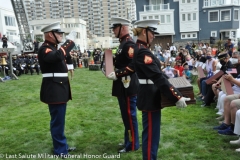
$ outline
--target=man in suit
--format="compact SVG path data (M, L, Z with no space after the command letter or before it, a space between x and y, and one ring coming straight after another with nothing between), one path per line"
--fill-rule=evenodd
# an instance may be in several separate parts
M68 147L67 140L64 133L65 121L65 116L66 112L67 102L72 99L70 85L68 75L68 69L66 63L71 60L70 51L74 48L75 44L73 41L75 37L75 34L69 33L71 34L65 38L67 39L63 45L58 49L58 45L62 40L64 32L60 30L60 22L55 22L45 27L41 30L44 34L45 40L41 47L39 48L38 55L39 62L43 77L42 82L40 94L40 100L48 105L51 118L50 125L51 134L53 143L54 150L54 154L60 156L64 159L68 154L68 152L75 150L75 147Z

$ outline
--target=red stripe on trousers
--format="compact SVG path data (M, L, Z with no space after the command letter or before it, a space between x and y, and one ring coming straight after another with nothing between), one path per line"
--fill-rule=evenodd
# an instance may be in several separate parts
M148 153L147 151L148 160L151 160L151 151L152 137L152 117L151 112L148 112L148 149L147 147Z
M135 139L134 135L134 131L133 127L131 114L130 103L130 99L131 98L127 97L127 107L129 119L130 127L131 131L132 143L132 150L134 150Z

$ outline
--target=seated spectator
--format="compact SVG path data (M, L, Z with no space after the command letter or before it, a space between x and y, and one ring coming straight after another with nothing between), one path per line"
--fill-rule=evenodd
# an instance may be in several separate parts
M168 63L166 67L166 68L163 69L163 72L170 78L178 77L179 73L179 71L173 68L170 67L172 66Z
M176 61L181 61L181 63L184 59L185 61L183 54L183 49L179 49L178 55L176 57Z
M229 60L229 55L226 53L222 53L218 55L218 58L222 66L221 65L220 71L221 69L224 73L228 68L232 68L232 65L230 61ZM204 105L203 103L202 107L209 106L211 103L214 97L214 93L212 89L212 85L217 82L217 80L213 80L211 84L208 84L208 87L205 88L207 88L206 95L204 99Z
M237 110L236 115L235 122L234 133L238 135L239 137L240 135L240 110ZM240 145L240 137L238 140L230 141L230 144L239 145ZM240 152L240 148L235 150L236 152Z
M188 64L189 70L192 70L193 68L194 60L190 55L186 55L188 56L185 56L185 64L184 62L183 66L186 64Z
M197 80L197 82L200 92L199 94L202 99L204 99L204 96L206 93L205 94L206 89L205 91L206 85L206 79L210 78L211 75L212 77L212 73L216 71L216 66L217 62L212 58L211 51L208 51L205 58L207 59L205 63L206 66L204 70L205 72L208 76L200 79L199 77ZM203 91L204 93L202 93ZM202 90L203 89L205 90Z
M238 75L240 75L240 58L239 54L238 52L234 52L232 56L232 60L234 63L233 67L236 68L237 72L236 74L232 74L234 78L240 78ZM218 84L214 84L212 85L212 89L213 91L215 96L214 99L217 99L219 94L219 89L217 88L222 87ZM235 59L236 59L239 61L235 64L234 60L235 61ZM220 69L221 67L221 65L219 61L218 63L220 64L220 68L216 68L216 69ZM238 54L234 54L237 53L238 53ZM218 85L220 86L217 86Z
M185 77L191 84L192 80L192 75L189 69L189 66L186 62L184 66L183 77Z
M184 75L182 74L184 69L184 68L185 67L181 66L181 61L177 61L175 67L174 65L174 69L178 70L179 75L180 77Z
M202 51L200 50L196 50L196 52L195 61L199 61L202 56Z
M238 63L239 52L233 52L232 57L230 59L231 62L235 67L236 63L237 65Z
M234 94L240 94L240 78L235 78L230 74L226 74L221 77L231 82L233 85L232 89ZM227 94L222 91L220 91L218 97L218 102L216 108L220 110L216 113L221 116L222 114L223 116L224 110L224 100L226 96L226 95ZM221 81L220 79L219 81ZM219 84L218 86L220 86Z
M164 50L163 53L163 57L166 63L168 61L170 57L171 57L170 52L169 50Z
M237 110L239 110L240 108L240 95L238 94L232 94L234 95L229 95L225 97L224 102L224 119L223 123L219 126L217 126L212 129L217 130L220 135L237 135L234 133L235 123L235 118Z

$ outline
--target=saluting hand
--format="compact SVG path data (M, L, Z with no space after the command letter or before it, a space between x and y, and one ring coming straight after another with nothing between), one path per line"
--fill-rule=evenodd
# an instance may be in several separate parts
M76 37L77 33L75 31L71 31L66 37L66 39L68 39L74 41Z

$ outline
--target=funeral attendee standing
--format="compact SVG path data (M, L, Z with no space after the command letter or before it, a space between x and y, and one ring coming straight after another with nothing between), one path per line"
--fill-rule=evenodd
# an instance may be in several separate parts
M37 53L38 51L39 44L35 39L33 43L34 45L34 53Z
M2 39L3 45L2 43L2 48L7 48L8 46L7 41L8 43L8 40L6 36L4 35L3 35Z
M231 41L231 39L228 39L226 43L225 44L225 49L229 55L231 57L232 57L232 53L233 51L234 45Z
M170 45L170 50L171 56L176 57L176 54L177 50L173 42L171 46Z
M120 18L111 18L112 25L112 29L116 38L119 38L120 44L114 60L115 72L111 73L106 77L113 81L112 91L112 95L117 97L119 104L123 122L125 127L124 136L124 144L123 149L118 151L121 153L137 150L139 149L138 123L137 120L136 104L137 96L136 97L138 86L138 81L137 77L135 73L134 66L132 62L134 51L134 46L135 44L129 34L129 26L130 22L126 19Z
M70 51L75 45L73 41L75 35L72 31L66 38L66 42L58 50L57 48L58 44L62 41L64 31L63 33L60 28L60 22L56 22L45 27L41 30L44 34L45 40L41 47L39 48L38 55L39 62L42 73L43 79L42 77L42 82L40 94L40 100L48 105L51 118L50 124L50 128L53 144L54 150L54 154L63 156L68 154L68 152L76 148L68 148L67 141L64 132L65 122L65 118L67 102L72 99L71 92L68 75L68 69L65 60L67 61L71 57L69 53Z
M161 113L161 94L164 94L171 101L175 103L177 107L185 107L186 103L185 102L186 98L182 97L181 93L169 83L168 79L165 74L161 70L161 65L158 59L153 55L149 49L151 43L158 32L156 31L159 21L155 20L144 20L135 22L134 26L137 26L133 30L134 36L139 36L136 43L134 56L133 61L135 65L135 70L138 76L139 80L139 84L137 105L138 109L142 111L142 122L143 126L142 139L142 152L143 160L156 160L159 145L160 137Z

